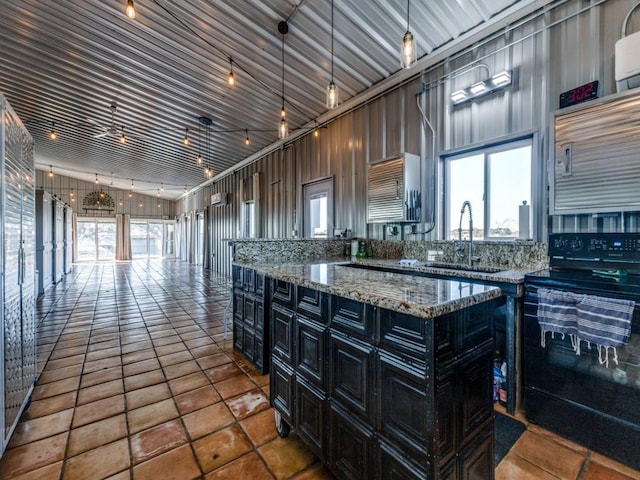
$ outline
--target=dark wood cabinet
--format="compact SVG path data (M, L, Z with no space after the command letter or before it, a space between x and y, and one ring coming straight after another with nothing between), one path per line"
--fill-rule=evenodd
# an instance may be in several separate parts
M265 302L269 302L267 291L265 287L265 277L257 273L252 269L234 265L232 270L233 286L233 320L234 348L244 354L247 359L252 362L260 373L267 373L269 369L270 359L268 331L269 312L265 308Z
M276 280L271 280L270 330L272 347L271 402L287 424L297 429L299 435L339 479L454 479L463 478L489 480L493 479L492 360L493 355L492 318L493 302L488 302L436 318L425 319L367 305L353 300Z

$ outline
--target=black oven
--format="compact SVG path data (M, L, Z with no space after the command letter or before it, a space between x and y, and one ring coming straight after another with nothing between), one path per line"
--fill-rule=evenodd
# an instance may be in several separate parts
M640 234L621 234L595 233L591 234L551 234L549 242L550 270L525 275L524 340L524 403L526 416L530 421L594 450L640 470ZM543 340L537 317L538 305L538 290L542 288L577 294L635 301L628 343L604 355L596 346L582 342L578 355L569 335L551 334L547 333Z

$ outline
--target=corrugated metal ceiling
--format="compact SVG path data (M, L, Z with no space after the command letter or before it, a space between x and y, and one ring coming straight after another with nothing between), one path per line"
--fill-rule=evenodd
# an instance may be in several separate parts
M331 50L331 3L327 0L287 0L185 1L135 0L137 15L133 21L124 15L125 0L0 0L0 88L35 138L37 167L89 181L96 178L127 190L133 179L138 191L154 194L164 184L163 197L174 198L205 180L203 166L195 161L199 152L216 172L221 172L277 140L277 129L281 104L281 41L276 24L283 19L289 19L289 31L285 39L285 95L290 129L301 128L325 112L324 93L330 74ZM334 0L334 78L340 89L341 100L349 99L399 70L399 43L405 31L407 3L403 0ZM515 3L529 3L533 0L414 0L410 6L410 28L417 41L419 58L468 32ZM113 134L94 138L112 124L110 104L116 103ZM237 85L231 89L226 82L231 57ZM214 121L207 133L198 120L203 115ZM117 140L123 126L130 139L124 146ZM55 142L47 138L53 121L59 136ZM181 143L187 127L191 141L187 148ZM244 144L248 132L250 145Z

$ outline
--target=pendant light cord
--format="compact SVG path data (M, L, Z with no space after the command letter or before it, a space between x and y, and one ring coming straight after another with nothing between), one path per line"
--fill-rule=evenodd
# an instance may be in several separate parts
M410 7L410 0L408 0L407 5L407 32L409 31Z
M331 82L333 82L334 78L334 0L331 0Z
M285 51L284 53L285 45L285 36L286 35L282 34L282 46L281 50L282 64L282 84L281 89L282 107L283 111L284 109L285 102L284 99L284 86L285 64Z

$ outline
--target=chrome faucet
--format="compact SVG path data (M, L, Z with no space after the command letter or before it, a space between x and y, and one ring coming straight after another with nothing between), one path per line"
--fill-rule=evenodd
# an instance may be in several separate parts
M469 238L468 261L468 265L472 266L474 261L479 261L481 257L473 255L473 231L472 212L471 203L468 201L464 201L462 205L458 231L459 235L458 242L455 249L456 255L460 258L464 258L464 252L465 248L462 239L462 221L465 210L468 206L469 214Z

